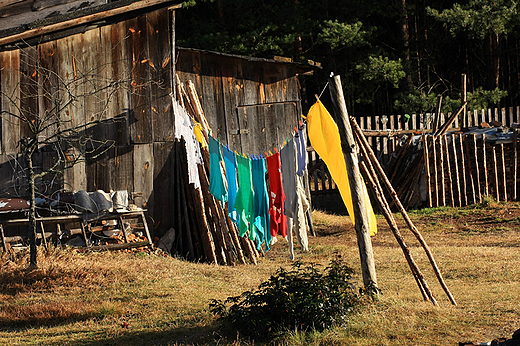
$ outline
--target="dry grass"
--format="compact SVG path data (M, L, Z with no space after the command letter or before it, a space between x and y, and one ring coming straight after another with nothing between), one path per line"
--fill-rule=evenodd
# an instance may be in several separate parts
M0 345L148 345L213 344L248 345L261 343L222 336L207 305L212 298L225 298L255 287L279 267L289 265L286 241L281 239L257 266L219 267L157 256L116 253L78 253L71 250L40 252L40 269L27 272L27 257L22 257L13 261L4 256L0 258ZM422 249L398 217L402 232L440 305L436 307L423 301L399 248L383 219L379 219L379 233L373 240L379 286L384 293L375 304L363 307L362 311L351 318L350 324L321 333L295 331L281 336L271 343L281 345L455 345L460 341L489 341L498 337L509 336L520 327L520 308L518 302L520 287L520 267L518 259L520 243L520 208L515 204L486 203L478 208L436 209L413 212L411 216L431 248L448 285L459 304L452 307L436 280ZM327 263L334 252L339 252L359 272L359 259L355 234L347 217L314 212L315 226L320 237L310 238L311 252L297 256L306 262Z

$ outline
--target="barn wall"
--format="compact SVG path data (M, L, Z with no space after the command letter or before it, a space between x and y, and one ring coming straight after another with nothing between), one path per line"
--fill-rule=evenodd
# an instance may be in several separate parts
M154 191L155 178L168 179L169 169L164 169L165 159L157 161L156 157L168 157L163 151L169 149L174 139L174 119L170 95L174 69L172 56L173 24L174 13L165 8L147 14L33 46L7 51L0 51L0 110L12 110L16 114L19 110L41 116L53 107L52 100L42 90L55 90L58 94L65 90L56 86L67 84L72 94L93 90L98 91L61 111L62 119L69 120L67 126L80 126L95 121L94 125L85 128L86 133L96 139L113 141L114 145L103 155L77 165L73 169L65 171L64 175L48 176L41 182L39 192L47 195L60 188L75 190L125 190L142 193L142 198L135 199L136 205L149 208L149 216L160 224L158 232L162 233L170 225L157 218L165 214L154 207L159 201L161 206L172 204L167 202L172 196L165 196L161 189ZM27 134L27 129L15 116L2 116L0 127L0 196L17 196L25 194L23 176L25 163L21 160L19 140ZM35 156L37 164L44 168L51 166L54 158L51 151L43 147ZM120 87L104 89L108 82L119 83ZM53 128L49 128L43 135L51 136ZM60 94L58 99L67 100L68 95Z
M272 149L281 147L286 139L291 137L300 119L301 105L297 73L296 67L290 64L264 61L250 61L236 57L179 49L176 70L182 82L190 80L195 84L202 106L211 128L224 144L228 144L234 150L247 154L259 154Z

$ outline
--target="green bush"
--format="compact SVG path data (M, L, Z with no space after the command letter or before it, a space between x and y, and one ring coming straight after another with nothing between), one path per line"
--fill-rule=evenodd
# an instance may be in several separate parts
M350 313L360 304L361 296L351 282L353 272L338 255L321 273L314 264L305 265L300 262L295 262L290 270L280 269L268 280L262 283L256 291L247 291L238 296L228 297L225 301L217 300L212 300L210 307L212 313L219 316L221 321L226 325L231 326L242 334L257 337L267 337L285 329L299 330L314 329L320 331L331 326L345 324Z

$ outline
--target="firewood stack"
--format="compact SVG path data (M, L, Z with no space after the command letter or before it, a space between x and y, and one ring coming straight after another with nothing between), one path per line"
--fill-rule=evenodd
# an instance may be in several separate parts
M251 240L247 236L239 238L237 227L228 216L227 210L209 191L209 152L207 148L200 147L204 163L197 166L200 178L200 188L195 188L194 184L190 184L188 178L188 168L186 148L184 138L175 141L173 152L173 166L175 179L172 183L174 193L176 197L173 207L174 219L174 227L164 237L169 237L171 242L163 241L172 255L182 257L191 261L195 261L234 266L238 263L243 264L249 263L256 264L259 254ZM195 89L192 82L188 81L185 88L177 76L177 99L191 117L203 127L203 134L208 140L208 124L203 112Z

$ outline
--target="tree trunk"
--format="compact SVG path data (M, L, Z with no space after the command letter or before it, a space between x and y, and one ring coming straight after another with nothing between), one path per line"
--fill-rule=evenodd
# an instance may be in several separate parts
M29 268L33 269L37 268L37 258L36 235L36 219L35 196L35 176L33 164L32 159L32 155L35 149L33 144L29 146L26 150L27 176L30 192L29 224L28 229L28 235L30 247L30 263Z

